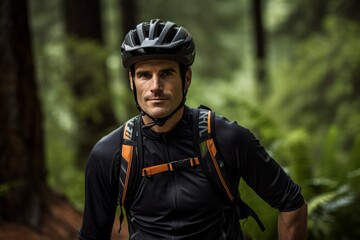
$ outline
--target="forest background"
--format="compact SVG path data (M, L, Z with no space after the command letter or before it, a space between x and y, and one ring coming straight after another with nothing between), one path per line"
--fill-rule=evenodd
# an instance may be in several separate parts
M309 206L309 239L358 239L360 235L360 188L359 184L360 170L360 0L270 0L266 1L206 0L191 1L157 0L93 0L85 1L57 0L49 1L3 0L0 6L1 32L1 72L0 211L0 240L5 223L14 222L29 226L41 235L47 232L42 226L45 199L52 195L68 199L70 206L81 215L84 201L84 167L91 148L101 137L137 113L126 75L122 67L119 48L125 33L139 22L157 18L173 21L188 28L195 40L197 53L193 71L193 80L186 103L194 108L202 104L252 130L271 154L300 185ZM248 239L276 239L277 211L271 208L243 183L240 188L242 196L259 214L267 230L261 233L252 218L242 225ZM14 41L18 48L29 44L31 58L13 63L13 68L7 68L7 57L13 53L10 42L22 28L13 30L6 23L25 15L20 26L28 25L28 38L21 38L24 42ZM19 94L39 100L37 110L26 112L34 122L34 131L23 135L12 120L16 109L22 109L27 98ZM26 74L16 74L13 83L7 77L8 69L15 71L30 62L33 69ZM18 92L8 86L19 86L23 82L35 82L29 89ZM33 158L23 159L27 149L38 149ZM17 102L10 101L14 93L20 96ZM7 140L16 134L15 141Z

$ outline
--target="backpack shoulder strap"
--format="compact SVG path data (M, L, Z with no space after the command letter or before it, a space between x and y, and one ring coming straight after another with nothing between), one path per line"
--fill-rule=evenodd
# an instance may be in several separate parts
M124 125L124 127L122 135L121 154L121 158L119 178L119 201L121 205L124 205L125 199L126 199L127 191L129 180L129 178L133 157L136 153L134 150L136 146L136 141L133 139L135 135L134 132L134 128L136 120L136 116L126 122Z
M141 141L140 116L139 115L134 117L127 121L124 125L124 130L122 134L121 149L121 160L119 178L119 198L121 206L127 204L127 200L131 198L133 191L136 187L137 180L141 178L142 158L142 149L140 141Z
M139 184L140 184L141 173L142 161L140 161L142 153L142 148L140 143L139 145L139 141L141 141L140 116L135 116L126 122L121 133L121 138L120 155L121 158L119 172L119 192L118 200L120 207L120 230L123 217L122 206L127 205L130 201Z
M240 219L245 219L251 216L255 219L262 231L264 231L265 227L253 209L244 202L240 197L238 186L232 186L228 172L226 169L226 165L221 156L221 154L218 150L214 133L215 129L215 113L208 108L201 105L199 108L194 110L194 123L197 123L198 134L195 138L196 143L193 145L198 145L200 150L200 159L201 165L210 183L214 189L224 200L228 205L235 204L237 207L238 215Z
M215 114L212 111L203 109L197 109L194 115L197 115L198 129L198 144L200 148L200 160L204 170L209 179L210 183L214 186L216 191L221 194L222 198L228 203L234 202L234 192L227 183L228 179L227 180L223 173L224 171L224 164L218 156L219 154L213 136Z

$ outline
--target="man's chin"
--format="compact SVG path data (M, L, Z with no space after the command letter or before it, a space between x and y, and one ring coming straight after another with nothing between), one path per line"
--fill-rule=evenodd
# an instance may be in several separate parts
M148 108L147 110L144 109L146 113L150 115L151 117L155 119L168 117L175 109L165 107L161 107L157 106L157 107Z
M170 114L172 113L168 111L152 111L148 114L155 119L161 118L165 118L166 117Z

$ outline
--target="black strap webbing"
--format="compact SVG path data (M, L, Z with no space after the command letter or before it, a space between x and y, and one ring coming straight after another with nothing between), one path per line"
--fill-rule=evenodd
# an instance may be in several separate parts
M142 171L142 176L145 177L143 176L149 177L153 175L168 171L175 171L191 167L196 166L200 164L199 160L196 156L195 158L188 158L170 162L169 163L161 164L143 168Z

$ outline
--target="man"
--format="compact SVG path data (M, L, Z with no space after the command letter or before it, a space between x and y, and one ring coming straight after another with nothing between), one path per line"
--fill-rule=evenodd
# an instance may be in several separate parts
M144 166L155 166L181 159L197 157L196 148L192 142L195 134L193 116L195 110L185 105L186 93L190 86L192 77L191 66L195 57L195 47L192 37L186 29L173 23L159 20L141 23L127 34L121 48L124 67L129 71L130 85L133 92L137 107L141 114L141 153ZM200 165L175 171L167 171L148 177L143 177L130 204L125 204L126 216L128 220L130 239L140 240L163 239L211 239L218 240L225 239L238 240L243 239L236 211L228 206L215 192ZM306 239L307 206L300 192L300 187L291 180L282 169L267 153L250 131L216 114L215 121L215 137L220 150L237 184L242 178L266 201L273 207L279 209L278 228L279 239ZM86 195L83 224L79 234L79 239L110 239L118 199L120 162L118 157L121 136L118 128L98 142L90 154L86 170Z

